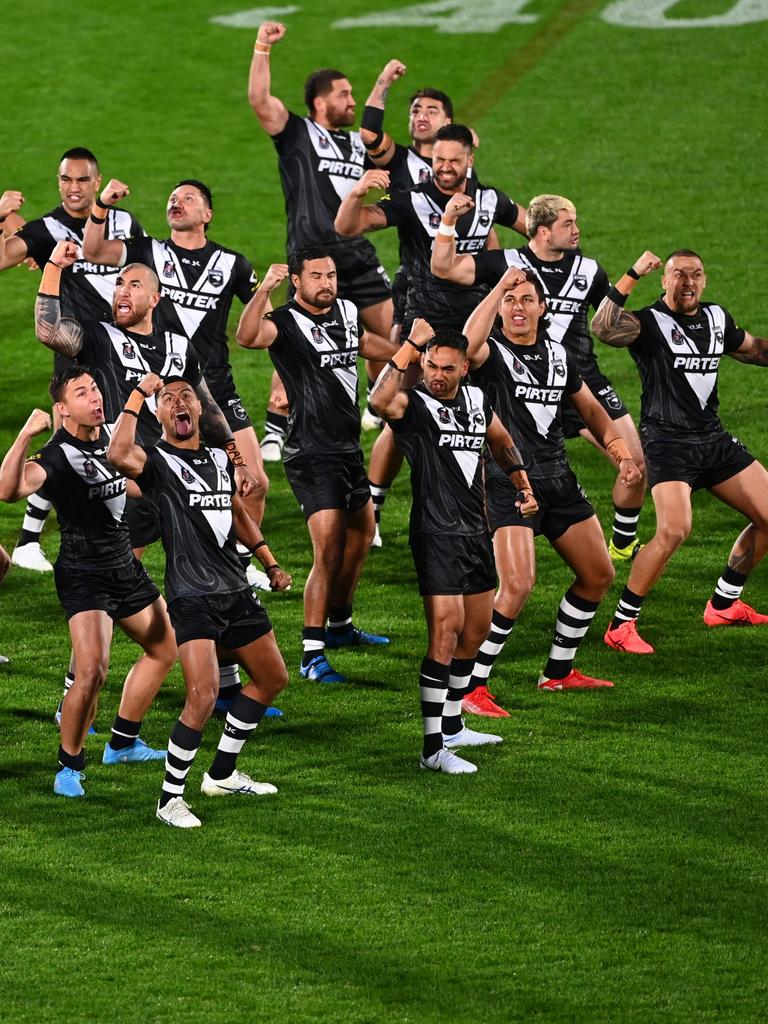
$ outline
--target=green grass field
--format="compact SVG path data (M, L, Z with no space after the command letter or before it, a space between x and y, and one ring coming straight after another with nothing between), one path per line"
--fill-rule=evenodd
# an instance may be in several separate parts
M243 770L279 785L279 796L251 802L206 801L195 791L221 729L211 723L187 791L205 826L192 835L161 827L154 819L160 766L101 767L103 734L88 740L87 800L65 801L51 795L57 738L52 718L68 656L67 634L51 580L14 569L0 592L0 651L13 659L0 673L1 1018L9 1022L420 1022L708 1022L765 1020L768 1006L765 750L768 634L705 630L700 616L742 522L706 495L696 496L694 535L645 606L642 631L659 651L653 658L622 657L600 642L628 570L621 568L579 656L580 668L618 683L611 693L538 694L534 684L548 650L555 609L570 575L544 543L538 548L539 582L493 682L512 717L497 723L504 747L478 753L478 775L455 779L419 772L418 666L426 635L407 545L408 482L399 478L385 507L385 547L371 556L359 593L357 620L393 638L386 653L344 652L333 658L351 684L328 688L298 680L302 585L310 566L308 538L279 466L274 472L264 532L297 581L292 593L265 598L292 675L281 720L265 722L242 756ZM606 2L535 0L506 6L536 20L502 24L495 33L437 31L480 23L505 5L421 4L438 24L334 29L337 20L373 13L362 0L334 1L288 14L289 34L272 56L274 91L300 112L302 79L315 67L333 63L348 72L361 107L379 69L394 55L408 64L408 78L390 92L388 126L404 142L408 90L424 83L444 88L481 137L481 176L523 202L542 191L564 192L579 208L584 248L617 277L641 251L691 246L702 253L709 272L709 297L721 301L753 332L765 336L762 192L768 153L764 70L768 17L743 26L631 28L602 20ZM166 193L181 176L210 181L216 204L213 238L248 254L260 271L282 257L284 215L274 153L247 106L246 77L255 30L209 23L236 8L213 2L63 5L41 0L3 13L3 152L0 188L23 188L28 219L55 206L57 156L75 144L97 152L104 175L129 182L132 209L152 234L163 234ZM0 275L0 450L4 451L34 405L45 405L50 356L34 339L32 309L38 277L21 268ZM762 371L725 361L720 388L724 422L765 462L768 452ZM569 451L605 525L610 521L611 469L596 453L577 442ZM265 403L270 367L264 354L233 353L241 392L257 420ZM178 668L145 723L144 737L163 746L183 696ZM638 379L627 353L602 348L601 362L634 412L638 410ZM108 726L135 649L119 636L98 723ZM684 0L668 10L668 18L721 18L736 6L731 0ZM11 549L24 513L22 505L0 507L0 542ZM768 608L765 567L756 572L744 597L760 609ZM395 239L384 232L376 246L391 270L396 262ZM636 302L651 301L658 282L643 281ZM58 547L53 518L43 543L50 557ZM654 529L650 502L641 517L642 537ZM151 550L146 562L160 579L161 553ZM382 9L411 8L401 0L385 0Z

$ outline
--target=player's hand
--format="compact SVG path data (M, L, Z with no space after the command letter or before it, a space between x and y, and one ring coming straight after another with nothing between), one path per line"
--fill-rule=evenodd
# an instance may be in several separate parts
M512 289L526 281L525 272L520 268L514 267L510 267L505 273L502 278L502 283L505 290Z
M425 320L421 318L415 318L408 334L408 338L423 350L426 345L434 336L434 331L429 323ZM413 348L412 361L419 357L419 352Z
M260 287L266 291L270 292L281 284L285 280L288 275L288 264L272 264L266 272Z
M164 385L163 381L159 375L155 373L149 373L140 381L139 386L144 393L148 396L155 394L161 390Z
M394 81L404 76L406 72L406 66L400 61L396 59L392 59L386 64L379 77L379 81L383 81L388 87Z
M257 480L253 476L245 464L241 463L234 467L234 479L238 495L244 498L254 494L258 491L260 486Z
M658 269L662 266L662 262L656 255L649 251L645 251L641 257L634 262L633 268L639 276L645 276Z
M539 509L538 504L530 488L522 488L518 491L517 498L515 503L522 517L528 517L534 515Z
M21 432L30 438L51 429L51 418L48 413L36 407L28 418Z
M457 193L452 196L447 205L443 214L443 219L448 225L452 225L461 216L473 208L475 204L471 197L464 193Z
M269 570L267 570L267 575L270 581L270 586L273 591L284 591L290 588L292 581L291 575L282 569L279 565L275 565Z
M257 33L257 42L266 45L273 45L283 38L286 32L286 26L281 23L266 21L261 24Z
M103 190L100 197L101 202L108 206L112 206L130 194L130 190L126 184L117 179L111 179L107 185Z
M367 170L355 184L352 189L353 194L359 198L364 198L370 189L388 190L390 181L389 171L379 168Z
M63 269L72 265L79 257L80 253L79 246L74 242L70 240L62 240L57 243L49 259L53 263Z
M473 151L479 147L480 143L479 137L477 133L474 128L470 127L469 128L472 137L472 141Z
M6 190L0 197L0 217L6 217L10 214L15 213L25 201L24 197L21 191L17 190Z
M631 459L622 459L619 465L619 475L621 483L627 486L632 486L640 483L642 479L642 473L634 461Z

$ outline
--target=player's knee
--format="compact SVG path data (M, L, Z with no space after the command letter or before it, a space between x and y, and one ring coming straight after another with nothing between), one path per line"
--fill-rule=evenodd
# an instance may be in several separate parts
M500 577L500 584L498 593L494 603L495 608L503 615L514 617L527 601L533 589L536 574L516 573Z
M675 552L687 539L691 531L691 522L690 520L664 524L657 529L656 538L668 556Z
M604 559L595 565L590 583L593 589L599 592L601 596L607 593L615 578L616 570L610 559Z
M89 694L98 693L105 684L108 671L108 659L99 658L88 660L83 663L84 659L80 658L77 664L75 684L80 690Z

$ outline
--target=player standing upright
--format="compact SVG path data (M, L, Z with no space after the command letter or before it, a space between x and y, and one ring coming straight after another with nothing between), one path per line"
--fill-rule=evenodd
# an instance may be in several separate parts
M61 203L42 217L26 222L17 232L6 239L0 259L0 270L14 267L31 258L42 271L59 241L71 241L79 247L82 243L83 231L101 182L98 160L88 148L74 147L62 155L56 174ZM66 315L80 319L108 320L111 316L111 299L118 270L116 266L96 265L81 257L77 258L66 270L62 283L62 302ZM52 566L45 557L39 541L51 504L44 494L29 496L21 533L12 556L14 565L39 571L51 571ZM142 236L145 232L137 220L126 211L114 207L104 227L108 238L123 239ZM16 211L25 201L20 191L5 192L0 201L0 223ZM54 370L68 365L71 361L56 353L54 360Z
M382 362L395 351L395 343L367 332L352 301L337 298L335 262L321 247L294 250L290 265L272 265L241 319L237 335L239 343L248 348L266 348L286 387L291 409L284 453L285 472L307 522L313 548L313 566L304 588L304 616L302 676L324 682L342 682L345 678L330 667L324 648L361 644L376 645L388 642L387 638L356 629L352 620L352 604L357 584L370 547L374 526L373 511L360 440L360 414L358 402L356 365L359 354ZM264 317L270 292L290 273L295 298Z
M433 248L431 268L438 277L466 286L498 284L509 267L528 269L536 274L546 297L549 320L548 336L566 347L579 374L612 421L615 432L626 443L636 465L644 472L642 450L636 428L626 407L598 366L587 322L588 310L597 308L611 286L606 273L596 261L583 255L579 249L580 233L575 205L562 196L543 194L532 199L525 217L529 244L523 247L462 256L449 232ZM609 551L614 561L631 560L641 547L637 539L637 527L645 492L645 477L628 487L618 473L613 489L614 519ZM563 411L563 427L566 437L581 435L594 444L613 462L573 407L567 405ZM467 200L459 195L449 205L442 221L450 229L467 209Z
M726 566L705 609L703 622L710 627L768 624L768 616L757 613L740 598L749 575L768 549L768 473L740 442L723 428L718 416L717 377L722 356L729 355L741 362L768 367L768 341L737 327L728 311L718 304L700 301L707 280L700 257L690 249L679 249L666 258L662 280L663 296L652 305L631 313L623 308L637 281L662 266L661 260L648 250L635 262L602 302L591 324L596 336L611 346L627 347L639 370L642 383L640 424L657 524L655 535L636 557L613 619L605 635L605 643L618 650L638 654L653 654L653 647L638 635L636 623L644 600L665 569L667 562L689 535L692 525L691 491L704 488L750 521L733 546Z

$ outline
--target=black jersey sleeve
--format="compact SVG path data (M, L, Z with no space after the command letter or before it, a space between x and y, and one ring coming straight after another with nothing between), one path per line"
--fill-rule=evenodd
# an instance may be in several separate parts
M583 379L576 366L572 358L570 353L566 351L566 362L567 374L565 388L566 393L570 395L574 394L579 391L583 383Z
M41 269L49 259L56 243L41 218L25 223L15 235L25 243L27 250L27 255L33 258Z
M743 344L746 332L736 324L728 310L724 310L725 316L725 327L724 350L727 354L737 350Z
M495 222L509 228L513 228L518 219L519 213L517 204L513 201L504 193L496 189L497 202Z
M291 112L288 112L288 118L285 126L282 131L270 137L278 150L283 151L289 150L301 140L302 134L305 134L305 126L303 118Z
M136 482L143 494L151 494L159 481L158 473L154 462L155 456L154 447L141 446L146 456L146 462L143 470L135 479Z
M587 297L588 304L591 308L596 310L609 291L611 286L610 281L605 270L599 264Z
M243 304L247 304L253 296L257 283L256 275L250 262L243 255L238 254L236 258L234 272L234 292Z
M133 263L142 263L152 267L152 239L148 236L138 236L125 241L126 257L125 265Z
M57 456L59 450L56 445L51 445L47 444L34 455L27 459L27 462L33 462L41 466L46 474L46 483L53 486L55 488L57 480L60 476L60 465Z
M503 276L507 269L507 261L503 250L485 250L472 257L475 267L475 285L495 286Z
M76 357L78 363L88 369L91 369L93 363L98 361L100 349L103 344L103 335L101 332L99 324L95 321L86 321L81 326L83 331L81 347Z
M375 205L384 212L387 222L387 226L399 225L407 222L412 208L408 192L401 192L392 192L377 202Z

